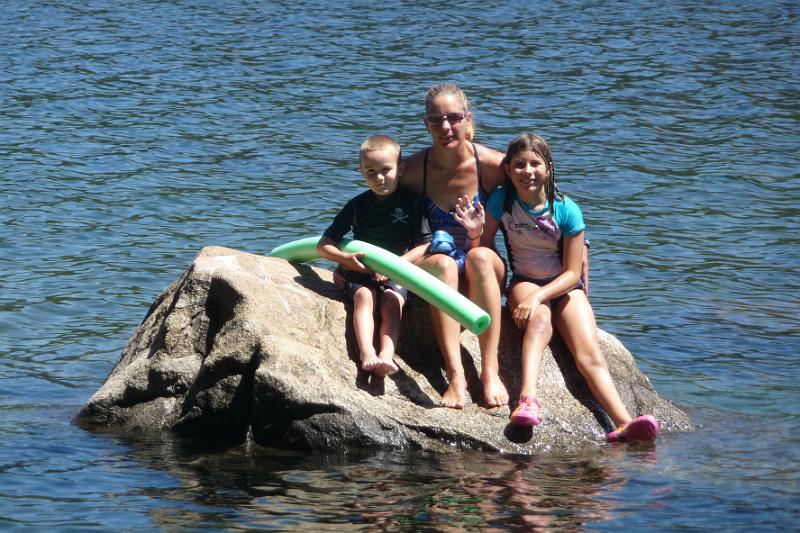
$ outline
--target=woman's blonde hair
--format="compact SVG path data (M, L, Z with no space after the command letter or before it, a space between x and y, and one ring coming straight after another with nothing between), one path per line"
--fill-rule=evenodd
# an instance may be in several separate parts
M465 113L469 112L469 106L467 98L465 94L456 84L449 83L435 84L427 91L425 103L425 110L426 114L431 113L434 100L441 95L451 95L458 99L461 103ZM472 141L475 134L474 123L471 119L466 125L465 130L465 137L468 141Z

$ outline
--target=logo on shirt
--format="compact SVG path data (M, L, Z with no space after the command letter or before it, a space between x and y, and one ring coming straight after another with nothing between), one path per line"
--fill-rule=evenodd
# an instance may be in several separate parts
M404 212L402 208L397 207L392 214L392 224L407 223L408 221L408 215Z
M508 222L508 226L511 231L518 232L526 231L531 229L531 225L525 222L517 222L511 217Z
M530 232L539 234L553 240L558 240L559 236L559 229L555 221L550 218L536 217L533 218L533 224L526 221L517 221L511 216L508 221L508 226L509 230L518 233Z

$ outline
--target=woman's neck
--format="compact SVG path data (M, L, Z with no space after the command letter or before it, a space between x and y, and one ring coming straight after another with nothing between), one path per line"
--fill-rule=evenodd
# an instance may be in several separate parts
M468 159L473 158L473 148L470 142L466 140L462 140L455 148L448 148L438 144L433 144L431 148L432 158L436 163L437 166L449 168L455 168Z

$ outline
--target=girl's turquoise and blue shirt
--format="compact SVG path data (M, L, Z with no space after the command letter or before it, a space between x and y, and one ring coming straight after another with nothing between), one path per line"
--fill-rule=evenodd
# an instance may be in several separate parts
M577 235L586 229L581 210L575 202L567 197L555 200L552 213L548 202L543 209L536 211L532 210L519 199L516 190L503 187L493 192L486 205L486 210L499 223L504 236L511 269L514 274L537 280L548 281L560 274L563 270L560 241L565 236L569 237ZM505 194L513 194L511 213L503 212Z

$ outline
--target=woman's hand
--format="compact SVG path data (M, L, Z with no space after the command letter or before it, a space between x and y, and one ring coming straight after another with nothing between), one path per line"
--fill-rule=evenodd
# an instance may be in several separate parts
M479 202L473 202L472 199L464 195L457 200L455 207L455 213L454 218L467 230L468 238L473 240L479 238L482 234L485 221L485 213L483 205Z
M539 291L537 290L521 302L512 313L512 318L519 330L525 330L527 326L528 321L532 319L536 310L541 303L538 295Z

